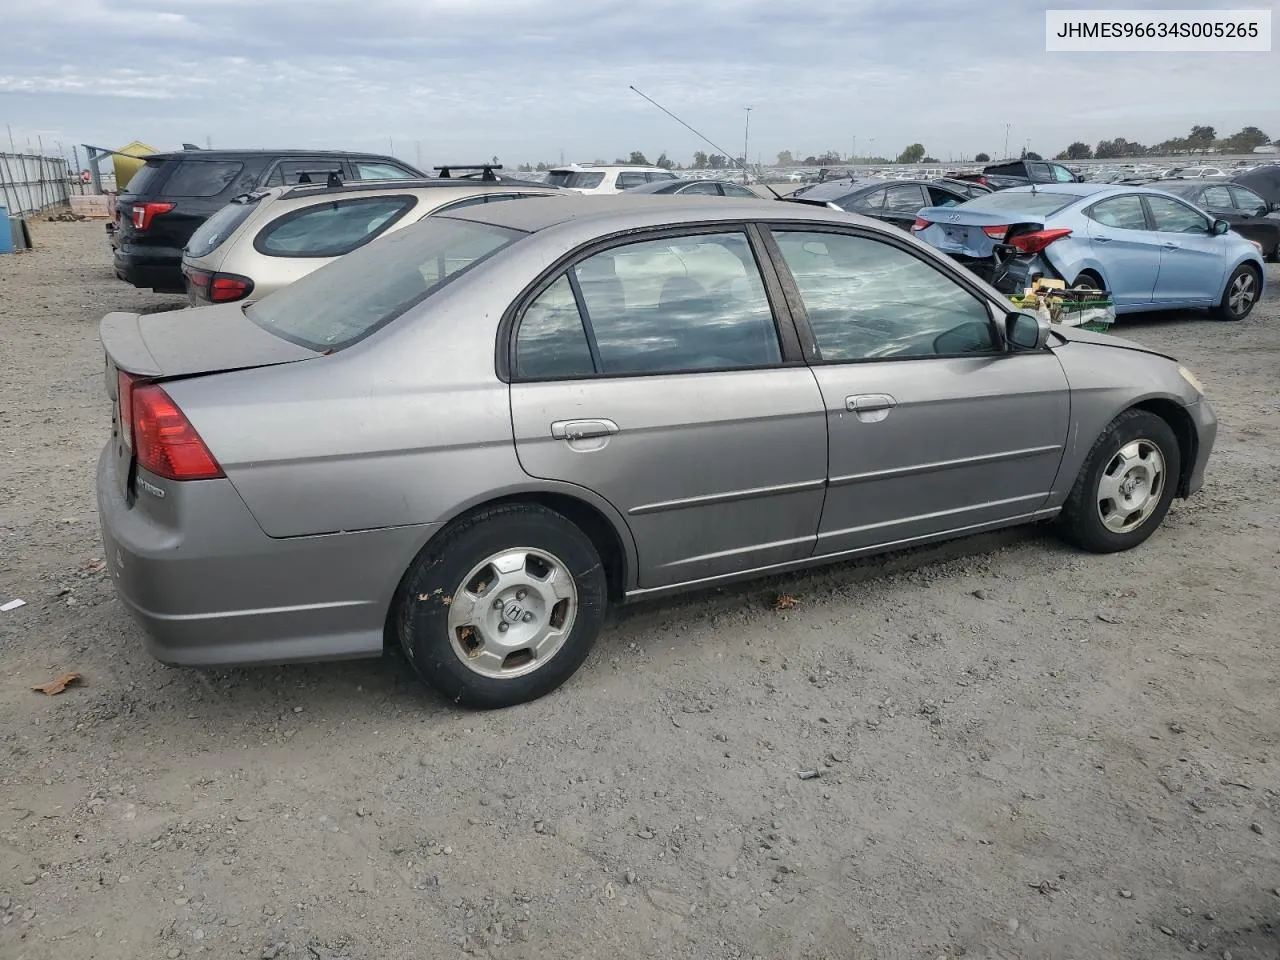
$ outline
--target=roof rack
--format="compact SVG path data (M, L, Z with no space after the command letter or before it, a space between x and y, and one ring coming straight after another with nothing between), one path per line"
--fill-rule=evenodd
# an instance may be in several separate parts
M495 181L499 179L493 172L504 168L501 164L490 163L488 164L452 164L432 167L441 179L450 179L453 171L481 171L480 180Z

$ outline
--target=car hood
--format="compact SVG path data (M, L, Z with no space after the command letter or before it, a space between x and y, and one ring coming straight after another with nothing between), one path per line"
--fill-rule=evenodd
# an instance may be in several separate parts
M117 369L149 378L169 378L271 365L313 358L321 354L271 334L247 318L240 303L231 303L148 314L117 312L108 314L101 320L99 335L104 349Z
M1067 345L1074 342L1091 344L1153 355L1176 361L1177 359L1132 341L1108 334L1094 332L1075 327L1054 325L1051 332L1060 339L1060 345Z

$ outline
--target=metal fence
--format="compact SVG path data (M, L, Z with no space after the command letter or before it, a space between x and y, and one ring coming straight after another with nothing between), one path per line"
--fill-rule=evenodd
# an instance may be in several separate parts
M0 206L6 206L11 215L35 213L68 202L70 184L68 164L64 158L28 154L0 153Z

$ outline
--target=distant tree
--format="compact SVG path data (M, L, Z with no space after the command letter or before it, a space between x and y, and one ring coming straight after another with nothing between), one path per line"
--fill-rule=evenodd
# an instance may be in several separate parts
M713 154L708 157L707 167L718 170L725 168L728 164L727 158L722 155L717 154Z
M1023 155L1026 160L1039 161L1043 160L1042 156L1036 152L1032 151L1025 151Z
M1192 127L1191 132L1186 139L1193 148L1204 149L1212 145L1216 137L1216 132L1214 127L1197 125Z
M897 162L907 164L912 164L919 163L926 154L925 148L919 143L913 143L905 148L897 158Z
M696 151L693 157L693 163L692 168L698 170L707 169L709 162L708 155L703 151Z
M842 161L838 152L833 150L829 150L816 158L816 164L827 166L838 164Z
M1216 146L1225 152L1250 153L1257 147L1271 142L1269 136L1255 126L1247 126L1237 133L1218 142Z
M669 159L664 150L655 162L655 166L669 170L674 168L675 164Z
M939 164L941 161L934 157L929 156L925 156L921 161L922 163L931 164Z
M530 172L534 169L528 162L519 164L518 170L522 172Z
M1091 159L1093 155L1093 151L1088 144L1077 141L1070 144L1065 152L1065 159L1076 160L1084 160Z
M1068 152L1064 150L1055 155L1054 159L1058 161L1065 161L1069 159Z
M632 164L643 165L648 165L648 162L644 154L638 150L633 150L630 155L628 162Z
M795 165L796 162L790 150L782 150L777 155L777 165L785 167Z
M548 165L544 162L538 162L535 167L535 170L539 172L544 172L549 169Z
M981 163L990 163L990 156L984 152L980 152L974 157L974 162Z

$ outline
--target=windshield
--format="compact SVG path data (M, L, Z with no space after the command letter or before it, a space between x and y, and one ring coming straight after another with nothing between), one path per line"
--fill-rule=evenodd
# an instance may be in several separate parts
M603 182L604 176L603 172L587 171L551 170L548 176L548 183L555 187L575 189L591 189L597 187Z
M327 352L347 347L403 314L457 277L524 236L522 232L494 226L445 218L427 218L419 223L386 236L311 273L248 307L245 314L262 328L285 339L317 351Z
M984 195L965 202L955 209L978 212L995 212L1014 211L1039 216L1047 216L1081 199L1074 195L1054 193L1041 190L1034 193L1028 192L1000 191Z

